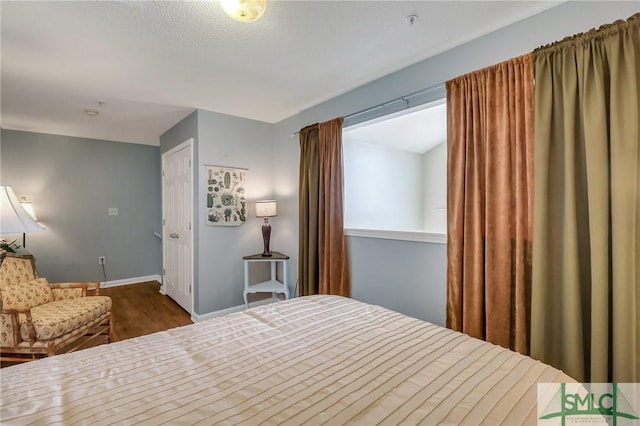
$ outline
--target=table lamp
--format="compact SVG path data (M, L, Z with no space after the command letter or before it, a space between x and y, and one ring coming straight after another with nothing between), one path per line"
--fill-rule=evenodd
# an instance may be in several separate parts
M271 226L268 221L268 218L271 217L277 216L277 206L275 200L262 200L260 201L256 201L256 217L264 217L264 222L262 226L262 231L264 247L263 251L262 256L267 257L273 256L269 247L271 231Z

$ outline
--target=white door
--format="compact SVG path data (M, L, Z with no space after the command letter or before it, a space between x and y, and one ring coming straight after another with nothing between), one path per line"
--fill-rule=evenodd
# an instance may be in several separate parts
M193 303L192 288L193 282L192 223L192 168L191 164L192 152L192 138L162 155L162 176L163 200L163 291L188 312L192 313Z

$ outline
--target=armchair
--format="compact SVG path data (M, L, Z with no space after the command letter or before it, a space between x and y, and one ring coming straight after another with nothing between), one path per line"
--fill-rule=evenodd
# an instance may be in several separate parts
M6 252L0 265L0 348L2 361L20 362L33 360L40 356L50 356L64 352L70 352L94 344L110 342L112 337L111 310L111 299L107 296L99 296L100 283L67 283L49 284L45 278L37 278L32 259Z

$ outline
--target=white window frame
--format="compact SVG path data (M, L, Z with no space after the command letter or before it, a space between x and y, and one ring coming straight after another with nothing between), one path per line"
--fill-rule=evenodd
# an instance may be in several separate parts
M432 88L417 92L415 95L411 95L400 98L404 103L404 107L396 107L395 100L355 114L350 117L345 118L345 128L346 128L399 112L405 109L412 109L417 106L424 104L438 102L443 99L446 103L446 93L443 84ZM344 227L345 236L352 237L373 238L439 244L447 244L447 232L439 233L420 231L411 231L378 229L348 228Z

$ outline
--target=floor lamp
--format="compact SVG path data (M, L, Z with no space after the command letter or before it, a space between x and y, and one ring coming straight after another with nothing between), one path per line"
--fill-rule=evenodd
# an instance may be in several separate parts
M27 211L20 202L11 186L5 185L0 185L0 234L23 233L23 247L25 242L25 234L28 233L45 231L45 229L36 222Z
M26 199L27 198L23 196L21 197L20 198L20 203L25 210L33 220L37 223L38 220L34 211L32 203ZM23 247L27 248L26 247L26 233L23 233Z

